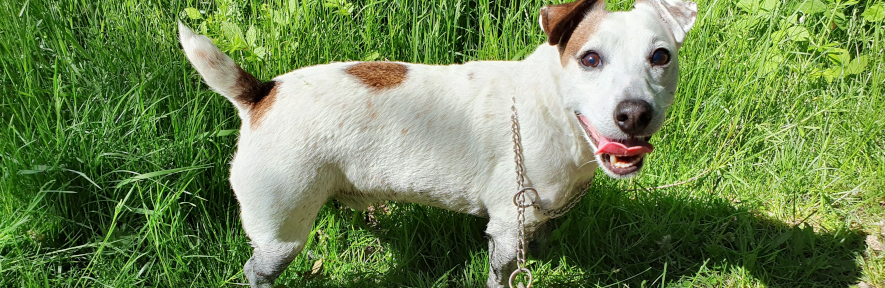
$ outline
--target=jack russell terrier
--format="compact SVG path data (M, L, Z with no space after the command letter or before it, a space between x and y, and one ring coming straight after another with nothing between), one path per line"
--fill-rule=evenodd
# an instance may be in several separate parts
M539 210L562 208L578 197L600 168L615 179L635 175L643 165L644 155L654 150L648 140L663 124L668 107L673 104L679 71L677 54L697 16L696 3L677 0L637 0L633 11L607 12L603 0L583 0L540 8L539 23L548 40L523 61L477 61L459 65L439 66L394 62L363 62L337 63L301 68L263 83L243 70L208 38L196 34L179 22L180 40L187 57L208 85L233 103L242 121L237 151L230 168L230 182L241 207L241 221L255 251L243 268L251 287L270 287L305 245L318 211L331 198L361 211L373 203L388 200L417 203L488 218L490 265L487 287L503 287L516 267L518 213L513 198L517 190L511 123L512 105L518 112L526 185L537 189L536 208L526 210L524 225L528 234L552 217Z

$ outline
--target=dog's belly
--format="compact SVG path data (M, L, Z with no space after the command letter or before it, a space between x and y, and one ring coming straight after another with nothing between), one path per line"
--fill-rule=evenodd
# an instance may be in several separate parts
M343 141L334 141L343 144L336 149L327 151L334 158L348 184L342 190L340 200L362 198L366 201L389 200L423 204L455 211L479 215L483 214L482 195L495 179L502 149L490 145L482 135L476 135L471 122L461 117L441 117L432 111L411 111L417 121L400 121L378 118L372 123L361 123L359 127L349 127L358 132L342 135ZM506 131L506 126L500 129Z

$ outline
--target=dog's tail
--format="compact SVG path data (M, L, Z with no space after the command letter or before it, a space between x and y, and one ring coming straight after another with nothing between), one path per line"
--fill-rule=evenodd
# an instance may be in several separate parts
M263 83L247 72L242 69L228 56L223 53L208 37L196 34L190 29L179 21L179 37L185 53L188 59L211 88L228 99L241 111L247 111L255 104L260 102L276 84L272 81Z

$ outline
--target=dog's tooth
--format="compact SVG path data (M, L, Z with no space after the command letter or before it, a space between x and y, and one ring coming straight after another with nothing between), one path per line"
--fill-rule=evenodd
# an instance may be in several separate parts
M641 157L636 157L630 162L631 166L636 164L641 160L642 160L643 157L639 156Z

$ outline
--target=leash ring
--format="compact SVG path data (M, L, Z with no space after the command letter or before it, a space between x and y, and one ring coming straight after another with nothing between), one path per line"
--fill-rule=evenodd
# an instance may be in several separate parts
M538 193L536 189L529 187L525 187L527 188L524 188L519 191L514 195L513 200L514 205L520 208L525 208L532 207L536 206L536 202L538 198ZM529 191L532 191L534 195L531 200L532 201L528 204L519 204L517 200L519 196L525 196L525 193Z
M516 287L512 284L516 278L516 276L522 273L525 273L528 277L528 284L524 287L528 288L532 287L533 281L533 276L530 270L526 268L518 268L518 269L514 271L511 275L509 279L509 287Z

